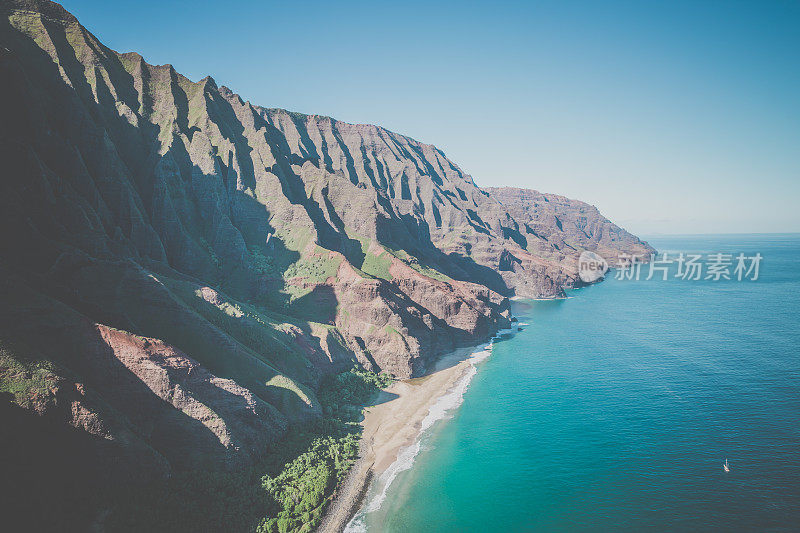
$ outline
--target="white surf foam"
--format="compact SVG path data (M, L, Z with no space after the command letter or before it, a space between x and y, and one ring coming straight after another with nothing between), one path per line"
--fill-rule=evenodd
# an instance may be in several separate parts
M463 396L477 371L477 364L487 359L491 354L494 341L500 339L499 335L492 338L489 344L482 349L471 354L469 358L470 367L451 389L436 400L421 423L420 431L414 443L401 449L396 460L381 475L374 483L374 487L379 488L377 494L370 498L367 502L350 521L344 529L344 533L363 533L367 531L365 520L365 515L379 510L386 498L388 490L395 478L402 472L410 469L413 465L415 459L421 449L421 438L436 422L448 417L450 412L454 410L463 403Z

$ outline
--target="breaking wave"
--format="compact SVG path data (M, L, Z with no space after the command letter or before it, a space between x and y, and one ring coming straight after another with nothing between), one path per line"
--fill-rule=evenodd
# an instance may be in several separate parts
M367 529L365 521L365 515L379 510L386 498L388 490L395 478L402 472L410 469L413 465L415 459L421 449L421 440L424 434L438 421L449 417L451 412L460 406L463 402L463 397L470 383L477 372L477 364L485 360L491 355L494 342L500 339L500 334L512 330L501 330L485 347L471 354L468 360L470 365L464 375L460 377L453 387L436 400L421 423L420 431L414 443L401 449L396 460L374 481L375 487L380 487L379 491L366 502L345 527L345 533L365 533Z

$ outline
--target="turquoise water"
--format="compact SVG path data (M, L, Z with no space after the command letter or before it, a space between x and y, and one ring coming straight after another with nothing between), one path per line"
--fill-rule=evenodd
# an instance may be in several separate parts
M800 530L800 261L800 236L796 235L659 237L649 241L660 250L761 253L764 257L758 281L624 281L612 279L571 293L569 300L516 303L514 310L524 329L495 343L490 357L481 363L452 419L439 421L426 435L412 468L396 476L380 509L365 516L369 531L660 531L735 530L739 531ZM725 473L721 465L728 458L731 472Z

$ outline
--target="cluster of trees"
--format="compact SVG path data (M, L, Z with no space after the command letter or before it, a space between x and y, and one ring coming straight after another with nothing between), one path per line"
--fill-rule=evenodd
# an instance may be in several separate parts
M242 471L225 472L214 469L189 471L175 471L171 477L147 487L137 486L74 487L74 501L86 501L86 506L108 510L101 520L105 530L122 532L157 531L184 532L217 531L273 533L308 532L320 524L326 506L358 456L361 411L374 397L377 392L391 383L392 377L355 368L350 371L329 377L322 385L318 395L323 405L324 417L290 431L280 442L273 444L262 463ZM84 517L92 515L88 511L68 522L76 529L89 528ZM33 462L42 462L42 468L53 472L41 458L53 455L52 451L31 454ZM52 517L65 521L65 512L55 512ZM80 474L72 473L61 477L72 479L80 478Z
M387 374L378 374L355 367L350 371L329 377L322 386L318 394L325 416L315 427L317 436L304 432L293 439L300 442L311 437L311 442L306 451L287 463L275 476L265 475L262 479L262 487L271 499L271 511L258 527L258 533L309 532L320 523L326 505L332 498L336 487L341 483L357 458L360 433L359 416L362 408L372 399L378 391L391 383L392 377Z
M391 375L384 373L379 374L355 367L348 372L341 373L330 377L323 384L318 394L319 399L323 407L323 411L326 417L338 419L347 422L356 422L362 407L368 403L380 389L386 388L393 380Z
M331 498L336 486L342 481L357 457L358 453L358 435L354 432L338 437L321 437L314 440L310 449L286 465L282 471L275 476L263 476L262 487L271 498L273 503L273 515L264 519L257 529L258 533L282 533L298 531L303 532L310 531L320 523L325 506Z

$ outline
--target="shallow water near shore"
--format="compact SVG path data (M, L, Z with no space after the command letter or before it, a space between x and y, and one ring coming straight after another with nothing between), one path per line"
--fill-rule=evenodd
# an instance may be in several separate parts
M450 387L438 389L434 388L433 395L422 398L425 411L413 435L416 435L407 445L403 446L385 469L372 471L374 475L359 509L345 527L345 533L358 533L366 530L366 516L379 512L394 481L398 475L412 467L417 456L422 449L424 441L437 423L450 417L463 401L463 396L477 372L477 366L491 355L494 342L510 334L510 330L503 330L486 345L478 347L459 349L439 360L430 375L405 381L409 384L420 383L430 379L437 373L446 369L455 371ZM413 391L406 394L424 394L424 391ZM389 416L399 416L394 412Z
M463 404L425 432L411 469L399 471L380 501L359 518L359 529L371 531L574 531L795 530L800 521L800 274L800 235L656 237L649 241L659 250L759 254L763 256L759 281L609 280L571 293L572 298L555 301L516 301L513 308L523 330L494 343L491 356L476 364L476 372L462 392ZM722 467L726 457L731 465L729 474Z

